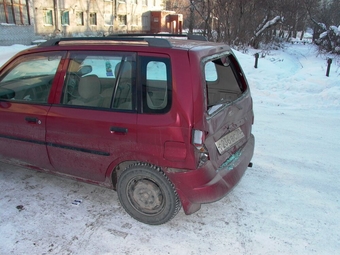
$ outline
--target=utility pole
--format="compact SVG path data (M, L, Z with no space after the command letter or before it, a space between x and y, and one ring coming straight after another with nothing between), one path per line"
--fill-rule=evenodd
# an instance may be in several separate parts
M194 11L195 7L194 6L194 1L192 0L190 0L190 7L189 5L190 10L189 25L189 34L193 34L194 22Z
M55 25L54 23L55 28L55 32L60 32L59 21L59 0L53 0L54 10L54 19Z

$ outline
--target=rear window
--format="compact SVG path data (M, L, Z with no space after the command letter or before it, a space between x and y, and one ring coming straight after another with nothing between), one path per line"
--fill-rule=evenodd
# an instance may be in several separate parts
M208 113L212 114L218 109L223 106L232 102L241 96L246 89L246 83L243 77L241 69L237 61L234 56L229 54L224 56L218 56L214 58L210 58L205 61L204 68L204 72L206 84Z

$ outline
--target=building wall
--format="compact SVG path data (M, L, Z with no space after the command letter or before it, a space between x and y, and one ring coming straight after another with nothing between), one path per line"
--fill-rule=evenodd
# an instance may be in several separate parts
M5 46L9 46L14 44L18 44L31 45L33 40L35 39L34 18L32 15L33 11L33 4L32 0L28 0L28 13L31 15L25 15L26 19L22 24L19 18L19 15L15 14L16 22L11 17L8 23L6 22L5 17L4 6L0 5L1 10L0 12L3 16L0 17L0 45ZM11 8L7 8L7 10L10 14L9 17L13 15Z
M48 39L56 37L95 36L100 36L115 33L150 32L150 11L159 11L163 10L163 4L164 0L28 0L28 18L22 24L16 21L13 25L11 21L4 22L4 15L0 17L0 45L11 45L15 43L29 45L36 39Z
M106 0L34 0L34 14L36 23L35 28L37 35L48 37L59 35L65 37L78 36L101 35L113 33L139 32L143 31L142 22L142 14L150 10L161 10L163 7L163 0L113 0L115 1ZM52 13L52 17L53 25L46 21L50 21L46 16L46 12ZM68 22L62 22L62 17L64 13L68 18ZM95 15L96 24L90 24L94 19Z
M8 25L0 24L0 45L3 46L9 46L15 44L31 45L33 40L35 39L35 37L34 26L30 25L24 26Z

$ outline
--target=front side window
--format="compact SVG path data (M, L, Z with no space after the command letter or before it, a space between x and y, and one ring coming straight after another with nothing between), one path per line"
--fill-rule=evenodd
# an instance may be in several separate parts
M170 61L168 58L148 57L142 57L142 77L146 78L142 81L143 101L143 113L165 113L170 109L172 97L171 96L171 76Z
M103 108L119 110L132 110L136 107L134 105L135 83L136 79L135 72L135 54L109 54L106 52L84 52L78 53L74 52L71 56L66 77L64 84L63 94L61 103L67 105L96 108Z
M52 53L48 54L44 53L45 54L34 54L24 57L19 58L15 63L14 67L7 71L0 82L0 99L5 99L13 101L18 101L36 103L47 103L47 101L52 84L55 75L62 57L62 53Z

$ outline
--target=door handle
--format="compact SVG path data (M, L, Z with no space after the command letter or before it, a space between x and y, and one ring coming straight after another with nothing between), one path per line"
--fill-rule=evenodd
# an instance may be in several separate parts
M34 117L25 117L25 121L32 124L41 124L41 122L38 118Z
M113 133L127 134L128 133L128 129L127 128L117 127L110 127L110 132Z

